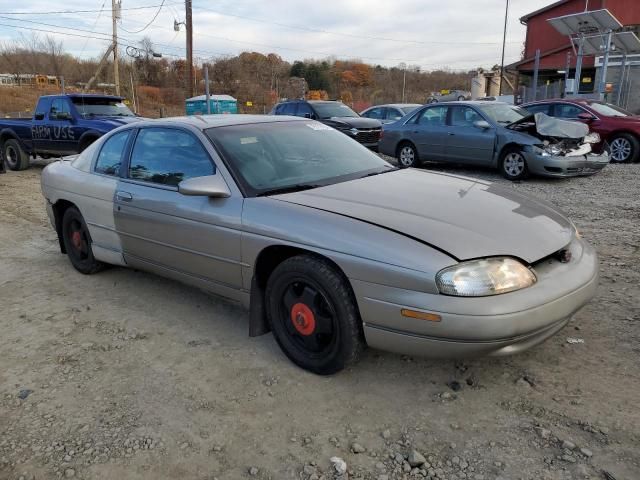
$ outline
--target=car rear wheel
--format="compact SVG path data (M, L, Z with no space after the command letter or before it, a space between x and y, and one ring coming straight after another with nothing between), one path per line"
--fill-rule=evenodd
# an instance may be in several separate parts
M279 345L288 358L300 367L320 375L328 375L338 372L357 360L365 345L362 331L361 322L354 298L346 279L327 261L308 255L300 255L285 260L272 273L267 283L266 296L266 308L271 328Z
M617 163L631 162L636 163L640 160L640 141L631 134L621 133L616 135L612 138L610 143L611 161Z
M21 147L18 141L14 139L9 139L4 142L3 149L3 153L6 164L11 170L17 171L27 169L29 166L29 159L28 155Z
M464 101L465 99L465 97L463 96L459 96L458 99L458 101Z
M398 167L403 168L416 167L419 163L418 153L414 145L408 142L404 142L399 145L396 156L398 161Z
M73 207L69 207L64 214L62 224L62 234L64 246L68 256L74 268L84 274L93 274L103 269L105 265L94 258L91 246L92 242L89 231L81 214L77 208Z
M502 175L506 178L513 181L524 179L528 176L528 169L525 157L520 150L516 148L509 148L504 151L501 157L500 164L500 170Z

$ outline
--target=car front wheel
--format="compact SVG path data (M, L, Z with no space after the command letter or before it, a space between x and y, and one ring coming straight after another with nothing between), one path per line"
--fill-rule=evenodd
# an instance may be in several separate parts
M610 141L611 161L617 163L631 162L636 163L640 160L640 141L631 134L621 133L616 135Z
M523 179L528 176L528 169L526 161L521 151L516 148L511 148L504 151L500 161L500 170L502 175L507 179L514 181Z
M418 153L414 145L408 142L404 142L398 147L396 156L398 161L399 168L405 168L414 167L419 164L419 160Z
M356 361L365 346L360 318L351 289L343 275L327 261L310 255L301 255L289 258L276 267L267 282L266 297L266 308L272 331L279 345L288 358L300 367L320 375L329 375L337 372Z

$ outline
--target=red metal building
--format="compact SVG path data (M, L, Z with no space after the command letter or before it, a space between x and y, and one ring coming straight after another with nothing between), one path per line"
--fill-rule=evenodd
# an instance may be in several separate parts
M625 29L632 30L637 34L640 26L640 0L560 0L525 16L520 19L521 23L527 26L523 60L506 67L512 71L517 71L520 75L520 83L528 84L533 73L536 50L540 49L540 61L539 78L540 82L548 82L562 79L565 74L557 72L566 70L568 54L570 55L570 70L571 76L576 65L576 56L569 38L559 33L549 24L548 19L590 10L607 9L624 25ZM592 91L595 80L595 57L586 55L583 60L582 74L580 92Z

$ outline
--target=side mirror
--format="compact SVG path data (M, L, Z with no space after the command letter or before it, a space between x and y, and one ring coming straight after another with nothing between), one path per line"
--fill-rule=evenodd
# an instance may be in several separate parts
M34 120L44 120L45 115L43 114L45 113L36 113L34 116Z
M178 192L187 196L207 196L213 198L227 198L231 196L231 193L224 179L219 175L212 175L192 178L181 181L178 185Z
M586 112L582 112L577 115L577 118L581 120L590 121L594 120L595 118L594 116Z
M474 127L485 130L491 128L491 125L485 120L478 120L473 123Z

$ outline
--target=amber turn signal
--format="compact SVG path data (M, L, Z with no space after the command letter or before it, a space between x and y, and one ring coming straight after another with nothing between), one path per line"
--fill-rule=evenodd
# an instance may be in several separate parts
M441 322L441 316L436 314L418 311L407 309L402 309L401 312L402 316L410 318L435 322Z

